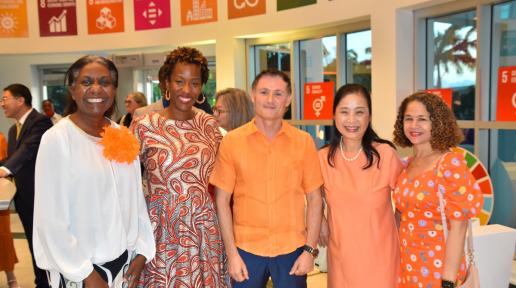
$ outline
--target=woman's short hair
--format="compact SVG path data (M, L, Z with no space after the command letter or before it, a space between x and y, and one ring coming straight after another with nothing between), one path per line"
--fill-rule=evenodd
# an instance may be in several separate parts
M201 80L204 85L208 80L209 76L208 61L199 50L189 47L179 47L172 51L167 56L165 61L159 72L160 83L159 85L161 89L166 87L166 80L170 79L172 73L176 64L179 63L200 65L201 69Z
M93 63L97 63L106 67L109 71L111 75L112 79L112 83L115 88L119 87L118 86L118 71L114 63L110 60L101 56L93 55L87 55L80 58L71 65L68 69L65 75L64 84L69 87L68 91L67 102L67 106L64 115L69 115L75 113L77 110L77 105L70 92L70 88L76 84L77 77L82 69L87 65ZM114 97L113 105L103 114L107 117L110 117L116 108L116 97Z
M147 99L145 95L141 92L133 92L128 95L128 96L132 96L134 101L140 106L138 107L143 107L148 105L147 103Z
M216 96L216 100L223 96L224 102L228 110L229 115L229 130L233 130L250 121L254 116L254 109L253 104L246 92L243 90L235 88L228 88L217 92Z
M430 116L431 126L431 146L434 150L445 151L452 147L456 146L462 142L464 138L464 136L458 125L454 114L444 101L439 96L426 92L418 92L409 96L403 100L399 108L394 128L394 143L402 147L410 147L413 145L404 133L404 117L408 104L414 101L417 101L424 105Z

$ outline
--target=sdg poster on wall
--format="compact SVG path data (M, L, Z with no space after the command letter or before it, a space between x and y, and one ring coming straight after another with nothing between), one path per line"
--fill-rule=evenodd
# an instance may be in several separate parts
M499 121L516 121L516 66L509 66L507 67L500 67L498 75L498 84L497 103L496 120Z
M123 0L87 0L88 34L99 34L119 32L124 32L124 17Z
M304 99L303 120L332 120L332 112L334 96L334 82L319 82L317 83L304 83Z
M277 0L277 11L278 11L295 8L308 5L315 4L318 2L315 0Z
M171 21L170 0L134 0L134 12L135 30L147 30L152 29L167 28L171 27Z
M28 37L28 28L26 0L0 0L0 38Z
M266 12L266 0L228 0L228 19L231 19L251 16L265 14Z
M443 99L443 100L451 110L452 108L452 102L453 90L450 88L444 88L440 89L436 88L437 89L430 89L424 90L428 93L430 93L438 96Z
M77 35L76 0L39 0L38 2L39 26L40 36L44 37L53 36Z
M188 25L205 23L217 21L217 0L180 0L181 8L181 21L182 25Z

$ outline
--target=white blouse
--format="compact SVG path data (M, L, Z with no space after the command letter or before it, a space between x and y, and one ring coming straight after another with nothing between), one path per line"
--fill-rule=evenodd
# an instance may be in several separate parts
M155 243L143 193L139 161L135 160L131 165L107 160L102 153L102 146L97 143L100 139L87 134L66 117L60 121L43 135L37 157L35 172L35 189L33 247L37 266L50 272L51 284L59 283L59 272L67 279L78 282L84 280L93 270L93 263L100 264L114 260L126 250L133 251L146 257L148 263L155 255ZM112 126L119 127L113 121Z

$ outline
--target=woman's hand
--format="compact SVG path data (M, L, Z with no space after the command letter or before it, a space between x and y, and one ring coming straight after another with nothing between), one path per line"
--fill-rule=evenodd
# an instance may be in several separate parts
M124 282L128 282L128 288L135 288L138 283L140 276L142 270L143 270L145 263L146 259L145 257L141 255L137 255L130 263L127 271L124 275Z
M320 233L319 240L318 242L320 247L325 247L328 245L329 239L329 230L328 223L325 216L322 219Z
M96 270L93 270L90 274L85 280L84 278L84 285L85 287L98 288L108 288L108 283L103 280Z

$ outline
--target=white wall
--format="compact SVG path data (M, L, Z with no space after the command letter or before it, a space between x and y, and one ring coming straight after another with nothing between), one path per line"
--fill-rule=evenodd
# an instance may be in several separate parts
M218 89L232 86L244 88L246 83L245 74L245 43L243 39L266 33L290 31L323 26L335 25L359 20L370 19L372 32L372 88L374 95L373 109L374 113L373 123L381 136L390 138L398 99L403 97L413 90L413 33L411 33L413 9L441 3L446 1L414 0L354 0L318 0L318 4L277 12L276 7L276 0L267 0L267 13L263 15L227 20L227 1L218 1L218 21L214 23L185 26L180 26L179 1L172 0L172 28L147 31L134 31L134 26L132 1L125 1L125 32L100 35L88 35L86 23L86 1L77 1L78 27L78 36L56 37L39 37L37 18L37 1L27 1L29 24L30 29L28 38L0 40L0 86L4 87L9 83L20 82L32 87L33 92L37 91L35 81L31 75L33 65L42 64L71 63L87 51L101 51L122 49L134 51L147 50L165 51L171 47L188 44L203 43L216 43L217 75ZM7 132L7 127L5 118L0 117L0 131Z

